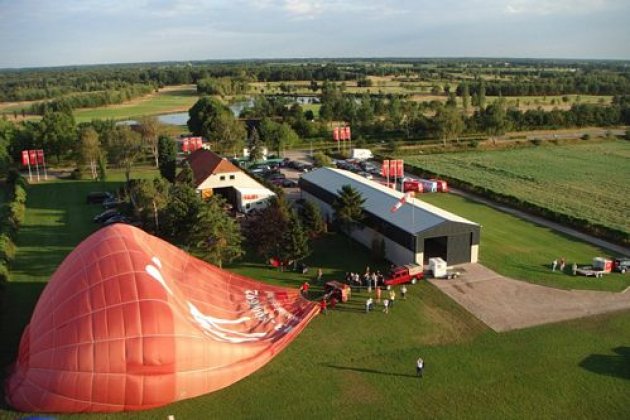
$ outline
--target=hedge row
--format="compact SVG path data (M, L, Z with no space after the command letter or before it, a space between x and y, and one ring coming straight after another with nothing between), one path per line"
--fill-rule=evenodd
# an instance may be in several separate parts
M624 246L630 246L630 234L626 232L599 224L593 223L587 220L569 215L549 209L514 196L497 192L492 190L463 180L415 167L408 167L407 171L419 177L439 177L447 181L452 187L484 197L498 203L504 204L532 215L541 217L561 224L590 235Z
M26 180L16 171L10 171L7 177L6 186L9 198L0 208L0 288L1 290L9 279L9 267L11 263L15 258L16 248L14 240L20 227L24 220L26 209L26 201L27 197L26 188Z

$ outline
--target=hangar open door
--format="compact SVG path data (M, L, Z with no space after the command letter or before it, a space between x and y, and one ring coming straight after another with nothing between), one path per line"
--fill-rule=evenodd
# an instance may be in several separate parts
M429 238L425 238L424 243L424 264L428 264L429 258L439 257L446 261L447 261L448 245L448 236L441 236L439 237Z

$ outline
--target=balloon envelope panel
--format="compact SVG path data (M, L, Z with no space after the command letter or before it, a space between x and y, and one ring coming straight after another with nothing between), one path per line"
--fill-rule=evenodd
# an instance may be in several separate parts
M162 240L129 225L118 224L99 230L81 243L61 264L42 293L20 343L18 358L6 385L8 402L17 409L32 412L110 412L147 409L222 389L256 371L290 343L318 312L317 305L301 297L297 290L267 285L220 269L195 258Z

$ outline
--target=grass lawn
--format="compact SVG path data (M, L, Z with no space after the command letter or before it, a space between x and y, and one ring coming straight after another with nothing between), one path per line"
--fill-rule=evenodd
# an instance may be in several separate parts
M617 140L613 142L559 146L552 145L511 150L440 154L407 157L405 162L446 176L483 186L494 191L514 196L525 201L571 216L577 217L615 229L630 233L628 217L627 187L630 183L630 141Z
M423 194L419 199L438 206L482 225L480 251L480 262L499 273L512 278L524 280L534 283L564 289L583 289L621 291L630 286L630 275L612 273L598 280L581 276L571 276L570 267L574 261L579 265L591 265L593 257L610 255L610 251L593 246L552 230L518 218L453 194ZM568 261L565 273L551 271L550 267L552 260L564 257Z
M162 90L156 94L149 95L145 97L136 99L123 104L96 108L84 109L78 109L73 111L77 123L90 121L94 119L112 119L119 120L132 119L144 116L187 111L199 98L197 94L195 86L180 86Z
M285 350L266 366L247 378L221 391L150 411L107 416L113 418L165 418L172 413L177 419L198 418L485 418L587 418L626 419L630 411L630 346L627 333L630 329L630 311L500 334L493 332L427 282L410 287L407 301L398 300L389 316L378 310L364 314L365 293L354 293L351 301L325 316L320 316ZM84 181L61 181L30 186L25 226L18 236L17 273L9 285L7 304L0 327L0 361L4 367L14 358L19 338L46 280L67 252L94 228L90 219L98 207L85 205L85 193L96 188L95 183ZM253 257L227 268L266 282L296 287L322 266L325 280L338 279L348 270L364 270L370 262L368 252L345 237L330 234L315 244L313 253L306 262L311 268L310 275L272 270ZM465 216L482 223L482 257L484 261L497 250L492 245L502 234L499 228L493 233L490 225L512 224L514 220L500 219L501 214L450 195L432 195L433 199ZM575 249L579 245L551 233L539 233L539 239ZM503 247L518 242L514 235L539 228L521 226L515 231L504 232ZM415 378L415 361L420 355L426 360L425 379ZM0 418L18 418L23 416L0 405ZM115 175L107 189L113 189L122 177ZM50 255L36 252L38 248L48 249ZM73 417L100 418L105 416L82 415Z

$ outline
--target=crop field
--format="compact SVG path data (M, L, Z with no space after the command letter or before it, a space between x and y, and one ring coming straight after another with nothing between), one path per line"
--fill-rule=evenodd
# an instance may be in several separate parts
M630 182L630 142L620 140L613 142L564 146L549 146L501 151L425 155L406 158L405 163L477 185L533 203L567 215L582 218L595 223L630 233L630 224L628 220L628 186Z
M108 119L121 120L137 118L143 116L187 111L198 99L198 97L195 86L179 86L161 90L159 93L140 98L118 105L87 109L80 109L74 110L74 115L77 122L85 122L94 119Z
M382 313L379 306L370 315L364 312L365 293L354 293L350 302L316 318L294 342L261 370L223 390L149 411L108 415L107 418L154 419L174 415L176 419L208 417L217 418L488 418L591 418L626 419L629 412L627 403L630 390L630 348L622 338L630 328L630 311L498 334L492 331L428 283L422 282L409 288L408 300L399 300L389 314ZM80 241L96 228L90 218L99 211L98 205L85 205L85 194L89 191L115 188L123 177L114 171L106 184L88 181L58 181L30 186L26 221L19 235L15 274L7 288L6 305L0 325L0 364L3 368L14 359L20 335L48 278L66 254ZM375 267L367 251L346 237L330 234L313 244L313 252L306 261L312 269L308 275L272 270L250 255L228 269L264 281L295 288L306 279L313 279L317 267L323 267L325 280L339 279L345 271ZM477 214L485 226L498 218L496 211L449 195L434 195L447 207ZM519 225L518 230L505 235L517 235L525 228L539 240L555 243L569 252L582 245L544 236L538 227ZM500 227L492 233L482 233L482 255L493 253L501 234ZM17 419L25 416L6 407L0 394L0 418ZM426 361L425 378L415 378L415 361L420 355ZM60 416L60 418L103 418L103 415ZM313 286L312 299L317 297L322 288ZM141 171L142 176L150 176L152 171ZM0 381L7 371L1 370Z

